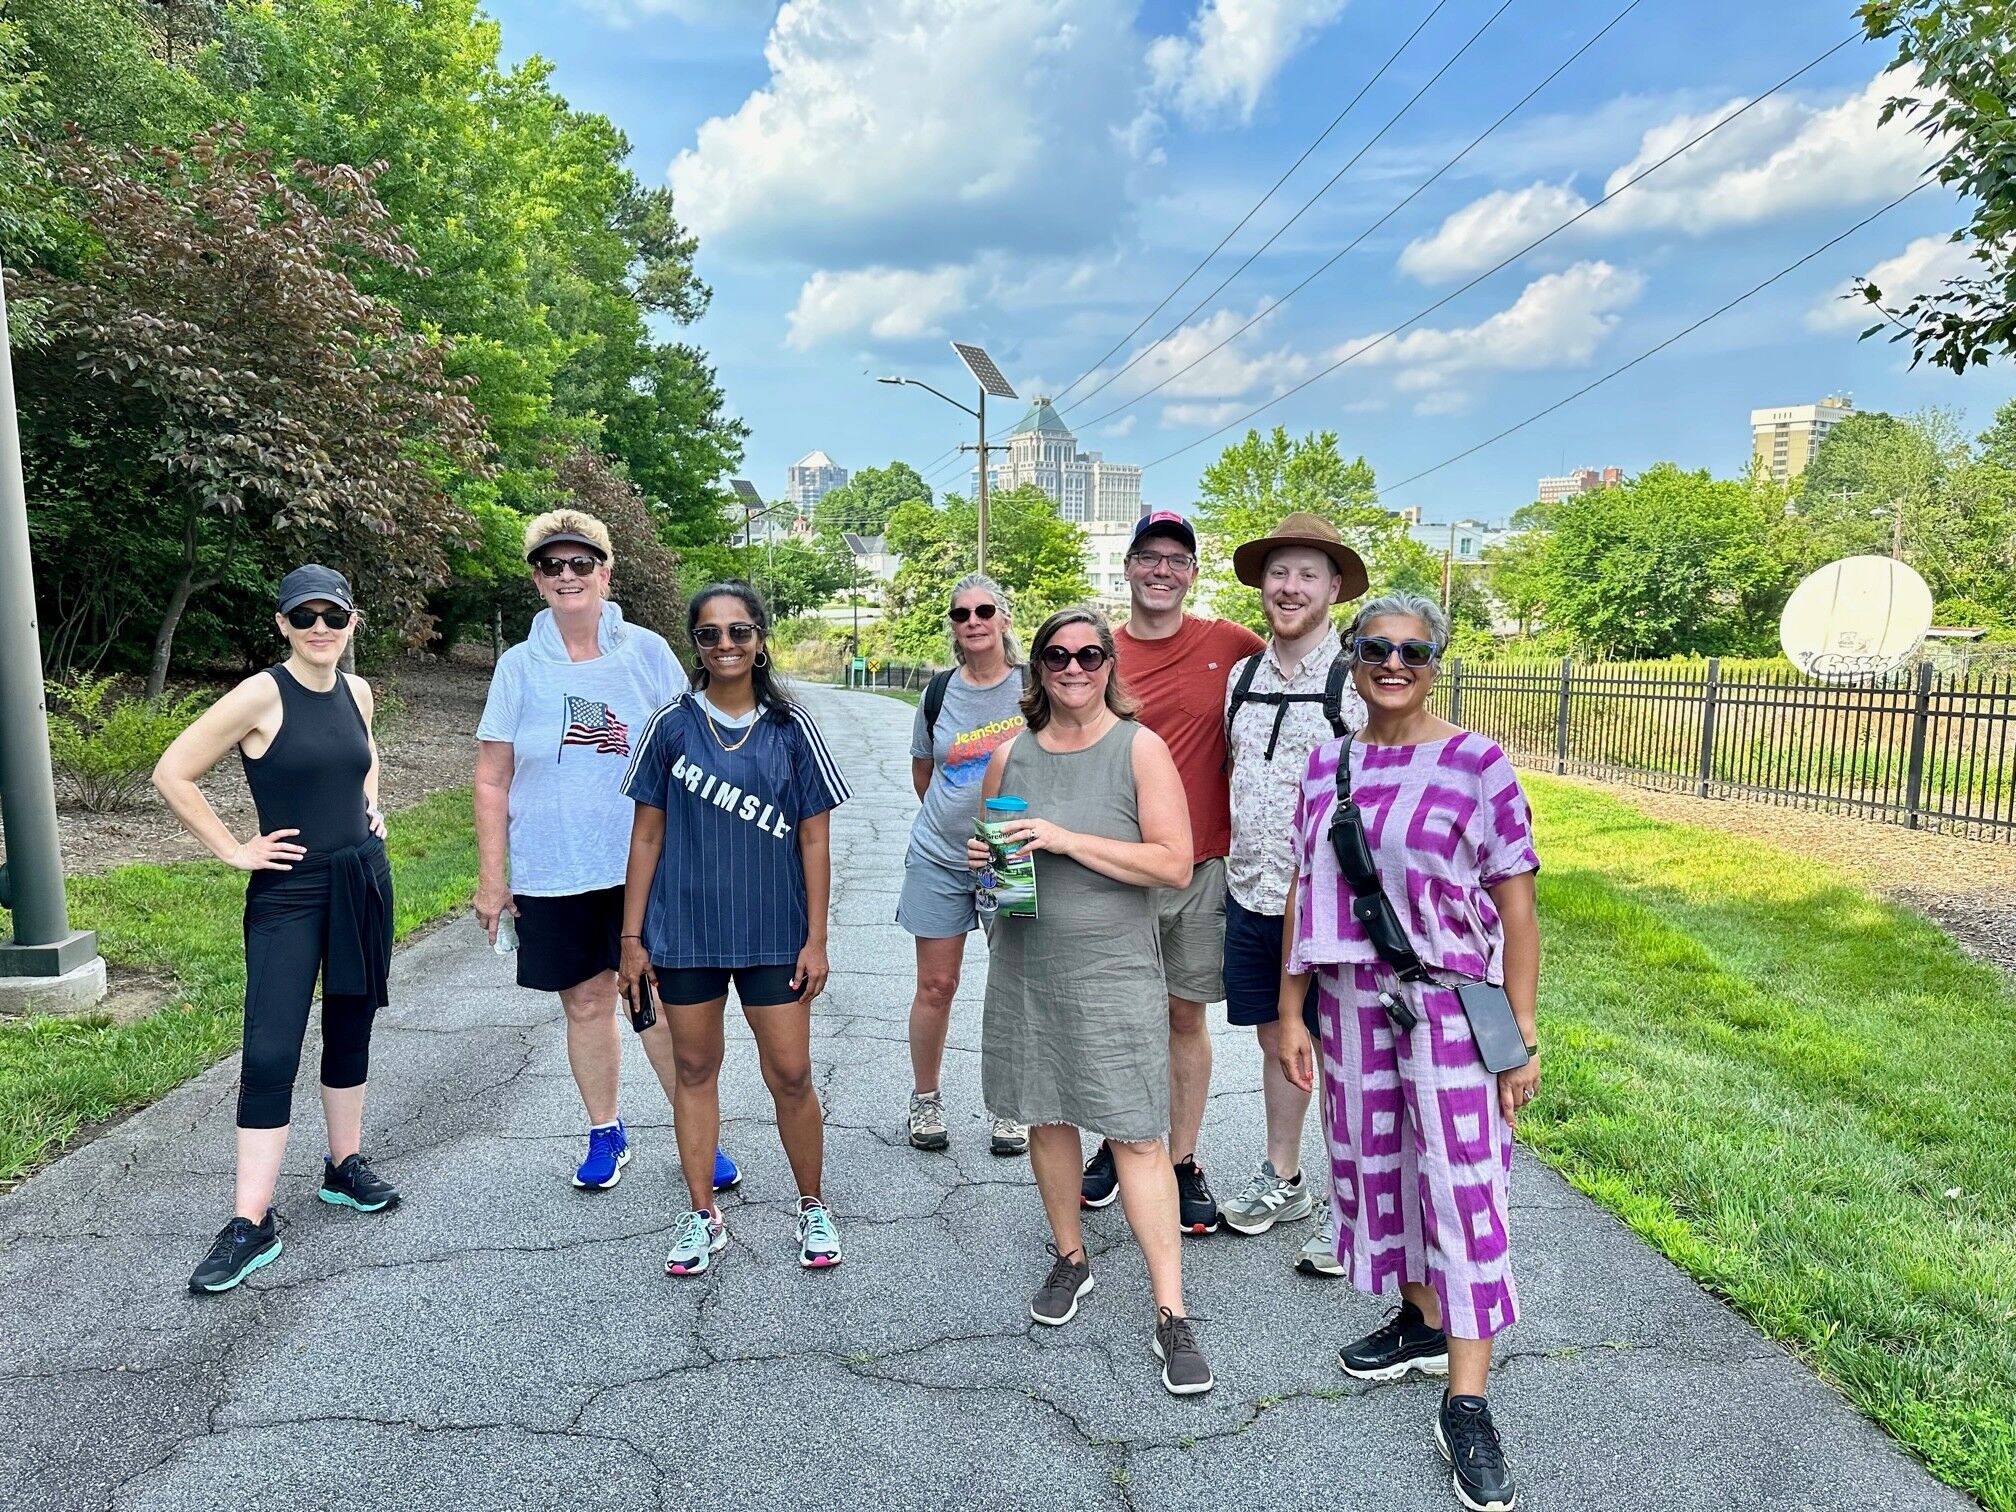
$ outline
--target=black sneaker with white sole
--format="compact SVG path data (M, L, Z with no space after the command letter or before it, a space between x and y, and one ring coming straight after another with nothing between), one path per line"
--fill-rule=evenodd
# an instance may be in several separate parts
M1338 1358L1340 1368L1355 1378L1373 1381L1394 1381L1414 1371L1433 1376L1448 1375L1447 1337L1442 1329L1427 1326L1419 1309L1412 1302L1403 1302L1379 1329L1341 1348Z
M1215 1383L1209 1366L1196 1341L1192 1319L1174 1315L1170 1309L1160 1308L1153 1342L1154 1353L1163 1362L1162 1379L1165 1389L1174 1396L1208 1393Z
M1220 1210L1200 1166L1193 1157L1174 1164L1179 1196L1179 1228L1187 1235L1203 1235L1217 1232L1220 1225Z
M1117 1172L1112 1151L1108 1143L1103 1140L1083 1169L1081 1188L1081 1206L1090 1209L1103 1208L1114 1201L1118 1193Z
M1511 1512L1516 1504L1516 1489L1484 1397L1444 1395L1438 1415L1435 1437L1439 1448L1452 1468L1452 1485L1459 1502L1471 1512Z
M1080 1249L1067 1256L1059 1251L1053 1243L1045 1246L1055 1262L1031 1301L1030 1312L1034 1321L1049 1326L1062 1326L1075 1317L1080 1301L1095 1288L1086 1254Z
M190 1277L189 1290L195 1293L217 1293L233 1289L251 1273L279 1257L283 1247L271 1208L257 1224L242 1216L234 1216L220 1232L208 1253Z

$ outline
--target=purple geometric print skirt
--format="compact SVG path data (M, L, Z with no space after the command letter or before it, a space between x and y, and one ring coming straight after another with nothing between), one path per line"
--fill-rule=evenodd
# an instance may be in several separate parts
M1499 1107L1495 1074L1483 1067L1455 992L1422 984L1402 987L1384 965L1319 966L1316 979L1331 1186L1337 1222L1337 1256L1356 1288L1371 1295L1394 1291L1402 1282L1430 1284L1441 1301L1445 1332L1455 1338L1490 1339L1517 1319L1517 1292L1510 1269L1508 1196L1513 1137ZM1420 1022L1399 1042L1377 996L1382 987L1404 993Z

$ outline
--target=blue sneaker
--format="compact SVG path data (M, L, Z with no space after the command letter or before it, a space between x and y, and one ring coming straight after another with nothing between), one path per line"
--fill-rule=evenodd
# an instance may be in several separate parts
M613 1125L591 1128L588 1154L577 1170L572 1182L576 1188L608 1189L616 1186L631 1155L624 1127L620 1119Z
M742 1178L739 1165L721 1149L717 1146L712 1183L714 1191L724 1191L739 1185Z

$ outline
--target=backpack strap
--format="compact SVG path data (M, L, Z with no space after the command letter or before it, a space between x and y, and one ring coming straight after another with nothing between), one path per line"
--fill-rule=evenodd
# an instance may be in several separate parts
M927 738L935 740L935 726L944 704L950 682L957 669L953 668L937 672L927 685L921 700L921 706L927 730Z
M1342 738L1347 733L1342 711L1344 686L1350 672L1348 661L1341 652L1329 667L1323 699L1323 713L1332 731L1333 737Z
M1256 653L1244 658L1239 665L1240 669L1232 690L1225 718L1227 754L1227 761L1229 766L1232 730L1241 706L1249 700L1260 656Z

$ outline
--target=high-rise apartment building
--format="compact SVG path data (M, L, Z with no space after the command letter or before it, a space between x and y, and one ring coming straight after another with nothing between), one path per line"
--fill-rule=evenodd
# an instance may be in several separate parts
M1814 404L1752 410L1753 460L1775 481L1784 483L1800 476L1811 463L1827 433L1855 412L1851 395L1831 395Z
M1555 503L1573 497L1607 488L1621 486L1623 479L1621 468L1607 467L1602 469L1584 468L1561 476L1541 477L1538 481L1536 497L1540 503Z
M848 469L838 465L821 449L807 454L789 469L786 496L799 516L809 516L817 502L827 493L846 484L850 475Z
M1076 523L1105 522L1130 525L1143 513L1140 466L1109 462L1098 452L1079 452L1075 437L1045 396L1036 396L1028 414L1014 428L1005 447L1006 459L989 467L990 487L1004 490L1032 483L1058 504L1062 519Z

